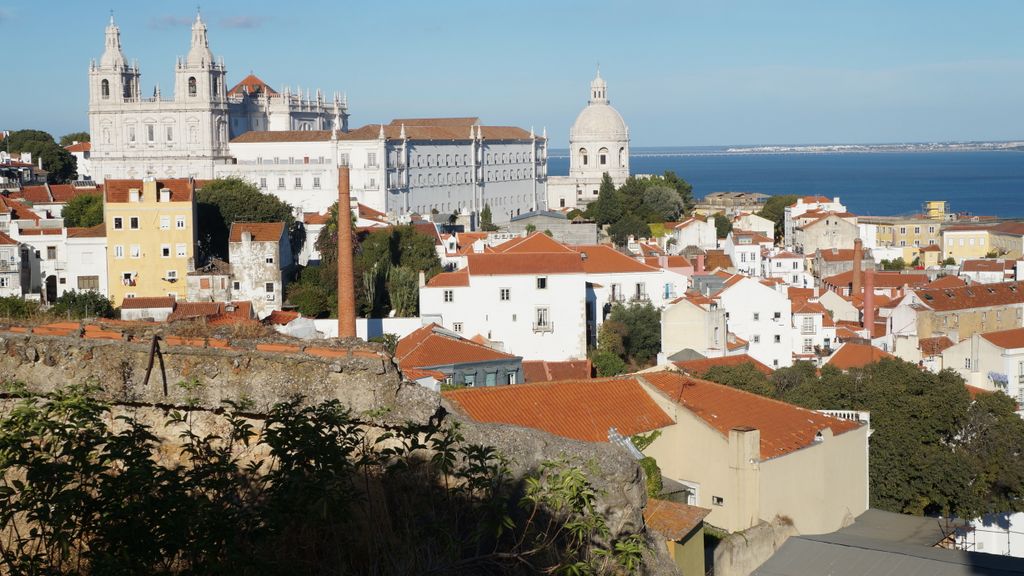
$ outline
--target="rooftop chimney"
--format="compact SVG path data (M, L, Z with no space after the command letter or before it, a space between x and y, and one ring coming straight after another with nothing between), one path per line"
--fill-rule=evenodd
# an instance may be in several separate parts
M862 242L860 238L856 238L854 241L853 256L853 271L851 296L854 296L860 293L861 289L862 266L863 256Z
M699 253L696 257L696 265L695 274L704 274L705 270L705 255Z
M869 270L864 273L865 278L864 283L864 311L863 315L864 321L864 327L868 332L868 338L870 339L873 333L875 311L874 310L874 298L873 275L873 270Z
M342 338L355 337L356 333L352 235L350 211L350 175L348 166L340 166L338 177L338 220L337 224L338 246L338 336Z

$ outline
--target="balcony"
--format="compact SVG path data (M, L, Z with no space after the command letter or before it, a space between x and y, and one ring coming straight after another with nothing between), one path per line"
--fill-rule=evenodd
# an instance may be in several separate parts
M380 165L377 163L365 163L364 165L364 169L373 169L375 170L380 168Z
M611 302L625 302L626 298L623 294L619 293L612 293L609 298L610 303Z
M533 333L549 333L553 332L553 322L534 322L532 326L533 326Z
M631 302L645 302L649 301L649 296L645 293L638 294L634 294L630 299Z
M868 435L870 436L873 431L870 427L870 412L865 411L845 410L817 410L819 413L843 420L858 422L865 425L868 429Z

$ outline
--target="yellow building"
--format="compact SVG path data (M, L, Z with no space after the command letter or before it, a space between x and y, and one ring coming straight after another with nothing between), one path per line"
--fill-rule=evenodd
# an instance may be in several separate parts
M148 178L144 180L106 180L104 184L104 216L107 238L108 293L115 306L119 306L125 297L157 297L172 296L184 301L186 294L186 274L193 266L195 239L195 205L194 200L195 182L191 179L174 179L158 180Z
M965 259L983 258L988 252L993 250L990 240L990 227L971 225L961 225L959 226L950 226L943 229L942 233L943 259L952 258L959 264Z

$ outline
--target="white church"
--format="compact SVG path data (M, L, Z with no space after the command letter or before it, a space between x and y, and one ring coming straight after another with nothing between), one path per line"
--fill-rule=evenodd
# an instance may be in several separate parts
M570 131L569 142L570 167L568 176L549 176L547 181L548 205L550 209L583 207L597 198L603 176L606 172L617 186L622 185L629 176L629 133L627 125L617 110L611 106L607 94L607 84L598 71L590 86L590 98L587 105L578 115Z
M186 57L177 59L175 66L175 84L171 98L164 97L159 86L155 86L152 97L142 97L139 65L125 58L120 41L120 31L112 16L105 33L105 50L100 60L91 62L89 69L89 125L91 137L91 170L94 180L153 177L168 178L190 177L206 179L215 177L215 166L232 163L229 140L249 131L347 129L347 103L337 93L329 103L318 89L314 95L285 90L283 94L273 90L251 75L230 90L226 88L226 69L222 59L216 59L209 47L206 25L198 13L191 29L191 45Z

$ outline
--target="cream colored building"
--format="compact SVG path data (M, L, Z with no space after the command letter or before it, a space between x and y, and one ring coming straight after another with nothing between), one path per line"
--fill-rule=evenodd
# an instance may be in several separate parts
M1019 403L1024 403L1024 328L1013 329L976 334L942 351L942 365L954 370L962 376L967 384L991 391L1001 391L1013 398Z
M195 225L195 181L190 179L175 179L159 180L148 178L144 180L106 180L104 188L104 215L107 243L108 295L117 307L125 297L151 297L172 296L182 301L186 298L186 274L194 268Z
M966 259L982 258L993 249L990 239L990 228L985 226L968 225L950 226L942 230L943 260L953 258L957 264Z

